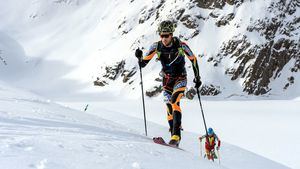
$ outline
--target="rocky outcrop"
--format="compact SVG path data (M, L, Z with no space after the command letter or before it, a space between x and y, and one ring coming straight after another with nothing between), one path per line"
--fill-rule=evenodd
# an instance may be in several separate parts
M222 17L219 21L216 22L216 25L219 27L224 26L229 24L231 20L232 21L234 19L235 15L234 13L231 13L227 15Z
M214 60L215 64L220 63L222 59L226 56L233 58L237 66L231 67L226 69L225 74L231 76L231 80L236 80L239 78L244 78L244 91L249 94L253 94L258 95L265 94L271 90L269 87L269 83L273 80L279 77L281 71L292 58L297 60L296 63L300 61L299 46L296 41L282 38L276 41L272 40L264 44L260 45L251 45L246 36L244 36L242 40L232 40L223 46L221 53L217 56L218 60ZM296 65L289 70L298 72L300 66L296 64Z
M296 59L295 66L290 68L290 72L297 72L299 69L300 56L299 49L299 40L293 40L292 36L295 36L295 30L300 28L299 27L300 20L298 16L291 20L285 18L289 15L293 15L296 9L300 5L291 0L289 4L285 4L285 1L281 1L277 3L272 3L268 12L277 13L274 17L269 19L267 18L254 21L247 29L250 32L258 32L260 36L265 38L266 42L260 45L256 45L252 44L246 35L233 37L233 39L223 44L219 54L214 58L210 58L207 62L213 62L216 67L223 59L228 57L234 59L235 66L226 68L225 74L231 76L231 80L236 80L239 78L245 79L243 84L244 86L244 91L250 94L259 95L268 93L271 89L269 85L271 81L281 76L281 71L291 59ZM282 88L286 89L292 84L293 79L289 77L287 85ZM278 8L283 8L285 9L278 10Z
M121 77L123 77L123 83L127 83L136 73L136 68L135 67L130 70L123 70L123 73L122 71ZM130 81L129 83L131 83Z
M123 73L124 72L125 60L120 61L122 62L117 62L115 65L111 66L107 66L105 67L105 71L106 71L103 76L105 78L107 78L111 80L116 80L117 77L121 75L121 73Z
M258 16L247 17L246 21L241 18L237 20L238 14L239 8L246 0L193 0L186 3L186 8L180 6L171 10L170 17L174 19L177 25L185 25L185 31L178 36L184 40L188 40L192 39L201 33L201 29L206 22L211 23L215 23L215 29L221 32L223 28L227 30L227 28L233 29L230 34L231 38L225 41L218 49L219 51L215 54L209 55L207 62L217 69L223 70L225 75L229 76L231 80L241 82L242 86L244 92L251 95L262 95L271 92L270 84L278 78L283 77L282 70L289 70L288 74L285 73L284 78L286 81L282 87L283 91L294 85L296 80L293 74L299 72L300 68L299 38L300 18L297 14L299 12L300 0L275 0L263 7L266 8L269 14L256 18L252 18ZM137 69L124 70L125 60L113 66L105 67L105 74L97 82L98 85L106 85L110 80L114 80L119 77L123 78L124 83L132 83L131 77L135 75ZM162 0L155 2L150 6L142 7L137 22L143 24L151 19L151 21L157 21L161 18L160 14L166 7L167 1ZM200 91L202 95L214 96L221 93L221 87L214 84L203 85ZM157 85L147 92L146 95L152 97L158 95L162 90L161 86ZM187 98L192 99L195 95L195 89L189 88L185 94ZM124 21L120 23L119 29L126 33L127 28L126 24L130 22ZM143 35L133 44L142 44L141 39L146 39L147 35ZM202 59L206 58L207 54L203 54ZM232 5L229 10L227 10L228 5ZM200 12L194 12L197 8ZM247 0L249 4L253 1ZM156 80L161 82L160 78ZM205 8L205 12L201 12ZM226 9L226 12L221 10ZM177 3L175 1L170 3Z
M111 66L105 66L104 71L103 69L101 70L105 72L100 76L102 77L97 77L97 79L98 80L94 81L94 85L99 86L104 86L109 84L108 81L110 81L118 79L120 76L122 79L123 83L127 83L132 84L130 83L134 82L129 80L136 74L136 67L133 67L133 68L129 70L125 69L125 64L126 64L125 60L120 61L122 62L117 62L115 65Z
M196 3L197 6L201 8L210 9L218 8L221 9L225 6L226 2L225 0L195 0L194 3Z
M233 5L237 5L237 6L241 5L244 1L245 0L195 0L193 1L198 7L206 9L216 9L214 8L222 9L226 4Z
M163 90L162 85L158 85L160 86L154 86L151 90L147 90L146 92L146 96L151 97L153 97L159 95Z
M206 96L215 96L221 93L220 86L215 86L211 84L209 85L205 85L201 86L200 91L199 91L201 95ZM158 95L163 92L163 90L162 85L157 85L159 86L155 86L151 89L146 91L146 96L150 97L154 97ZM196 96L197 92L195 88L193 86L185 91L184 97L191 100Z
M94 86L98 86L102 87L106 85L108 85L108 83L106 81L102 80L101 81L99 77L98 76L96 81L94 81Z
M221 93L220 86L215 86L212 84L208 85L204 85L201 87L200 94L202 95L211 96L215 96Z
M209 85L204 85L206 84L202 85L199 92L200 92L200 95L207 96L215 96L220 94L221 93L220 86L215 86L211 84ZM196 96L197 92L195 88L194 87L190 87L192 88L186 90L185 97L191 100Z
M0 61L5 65L7 65L6 59L5 61L4 58L2 56L2 50L0 50Z
M149 9L145 7L145 9L144 7L140 13L139 22L139 24L142 24L148 20L153 16L156 15L156 19L158 19L159 15L159 10L163 5L165 2L165 0L160 0L160 2L155 6Z

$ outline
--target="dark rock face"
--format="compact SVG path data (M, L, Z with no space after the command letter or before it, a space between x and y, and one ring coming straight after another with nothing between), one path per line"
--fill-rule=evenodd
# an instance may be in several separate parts
M235 59L235 63L238 63L236 67L226 69L225 74L231 75L231 80L235 80L239 78L245 78L244 85L244 91L249 94L253 94L258 95L265 94L271 90L268 86L271 80L280 77L280 72L287 63L293 58L300 61L299 49L299 45L295 41L282 38L275 42L272 40L262 45L249 46L251 45L244 36L244 40L234 40L229 42L222 48L222 52L218 55L220 60L214 60L218 64L223 57L228 55ZM290 70L298 71L299 67L295 66ZM242 53L239 51L248 51Z
M199 26L196 21L196 17L195 17L188 15L184 15L180 20L186 27L190 29L194 29L198 27Z
M221 93L220 87L219 86L215 86L211 84L209 85L205 85L201 86L200 91L199 91L201 95L210 96L215 96ZM155 86L150 90L146 91L146 96L150 97L154 97L160 94L163 90L162 85L158 85L160 86ZM187 89L184 95L187 98L191 100L195 97L197 93L195 88L193 87L189 88L191 89Z
M284 88L285 89L287 89L290 85L294 84L294 77L292 76L287 79L288 80L288 84L287 82Z
M162 85L158 85L160 86L154 86L153 89L146 91L146 96L151 97L153 97L159 95L163 90Z
M217 20L216 24L218 27L224 26L229 24L229 22L233 20L235 16L235 14L233 13L232 13L228 14L229 15L222 17L218 22Z
M204 85L201 87L200 94L203 95L211 96L215 96L221 93L220 87L219 86L215 86L211 84L209 85Z
M5 65L7 65L7 63L2 56L2 50L0 50L0 61Z
M124 78L122 79L123 83L127 83L128 81L131 85L132 81L129 82L129 81L136 73L137 72L136 67L134 67L130 70L127 70L124 68L126 63L125 64L125 60L120 61L122 62L117 62L115 65L111 66L107 66L105 67L105 71L101 77L101 78L99 77L98 76L96 81L94 81L94 85L100 86L104 86L110 84L106 81L113 80L115 80L120 77ZM100 80L102 79L107 79L105 80Z
M215 67L224 67L224 74L230 77L232 81L242 80L244 92L251 95L261 95L266 94L271 90L270 83L281 76L283 69L288 69L291 74L287 75L285 84L282 89L288 89L291 85L295 85L295 78L292 73L298 73L300 69L300 55L299 51L300 45L299 39L300 17L296 15L300 7L300 0L274 0L266 8L269 14L265 18L255 19L251 18L247 28L236 34L229 40L223 43L217 54L207 59L208 63ZM185 35L178 35L183 40L189 40L197 36L201 31L201 27L208 20L215 22L215 26L221 29L233 23L235 28L240 28L241 25L245 26L242 19L239 24L235 19L236 15L235 11L225 14L221 12L225 5L234 5L236 10L246 0L191 0L185 8L180 8L171 15L177 24L181 24L185 26L189 33ZM109 80L115 80L120 77L123 78L123 82L131 84L133 81L131 79L136 73L136 67L129 70L124 70L125 61L122 61L112 66L106 66L104 76L97 80L95 84L102 86L107 85ZM139 24L143 24L152 17L156 20L161 17L160 13L165 7L166 0L160 0L150 8L145 7L141 10L141 14L138 20ZM202 95L206 95L213 96L221 93L221 88L212 84L202 86L200 91ZM150 90L146 92L147 96L152 97L157 95L162 92L162 86L156 85ZM195 15L192 15L189 10L193 8L199 10L208 9L207 16L202 16L202 12ZM192 99L196 94L195 88L189 88L185 94L187 98ZM254 44L249 34L259 35L263 42L259 42L258 44ZM119 29L123 31L127 29L126 17L125 21L120 24ZM234 65L226 65L228 60ZM161 78L157 78L156 81L161 82ZM140 44L140 39L135 43ZM247 0L248 3L253 0Z
M291 40L290 37L295 36L293 31L300 28L299 17L292 20L286 20L286 17L293 14L299 5L296 1L292 1L288 4L285 4L285 1L280 1L272 4L268 11L274 13L274 10L281 12L270 19L266 18L262 20L253 21L255 22L246 29L250 32L256 31L267 40L264 44L258 45L252 45L245 34L242 38L236 37L226 43L224 43L218 55L214 58L211 58L207 61L214 62L217 66L224 58L229 57L234 59L237 66L226 69L225 74L231 76L231 80L235 80L239 78L245 78L244 85L244 91L249 94L260 95L268 93L271 89L269 85L271 81L281 76L281 71L292 58L296 60L295 66L290 68L291 72L297 72L299 69L300 56L299 49L299 40ZM283 88L285 89L292 84L290 79L286 79L290 82ZM275 38L279 35L283 35L282 38ZM278 8L283 8L285 9L278 10Z
M222 9L225 6L226 2L225 0L196 0L194 1L198 7L208 9L218 8Z
M141 15L139 19L139 24L142 24L148 20L153 16L156 15L156 20L159 16L159 10L163 5L165 2L165 0L161 0L157 6L150 8L152 9L148 9L144 8L141 12Z
M99 86L103 87L104 86L109 84L105 81L103 80L102 79L101 81L99 77L98 76L96 81L94 81L94 86Z
M129 81L131 77L133 77L136 73L136 69L134 68L130 70L124 70L121 75L123 78L123 83L125 83Z
M220 86L215 86L211 84L209 85L202 85L199 92L200 92L200 95L211 96L215 96L221 93ZM185 96L187 98L191 100L197 95L197 92L195 88L192 87L186 91Z
M244 0L195 0L193 1L198 7L206 9L212 9L217 8L222 9L226 4L226 3L230 5L236 5L238 6L244 2Z
M105 78L107 78L111 80L116 80L117 77L123 72L124 72L125 61L124 60L120 62L115 63L117 64L113 66L106 66L105 69L106 71L104 75L102 76Z
M183 15L185 11L184 7L183 9L181 9L177 11L176 12L175 14L176 20L180 20Z

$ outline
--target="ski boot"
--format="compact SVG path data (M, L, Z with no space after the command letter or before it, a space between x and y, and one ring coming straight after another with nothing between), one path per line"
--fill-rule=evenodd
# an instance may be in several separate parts
M178 147L180 142L180 136L176 135L173 135L171 138L170 142L169 140L169 145L171 146Z

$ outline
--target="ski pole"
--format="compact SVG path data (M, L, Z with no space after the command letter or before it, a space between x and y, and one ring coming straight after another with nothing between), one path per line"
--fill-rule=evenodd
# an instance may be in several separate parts
M145 106L144 95L143 82L142 73L142 69L140 65L139 66L140 72L141 84L142 96L143 108L144 118L145 132L146 137L147 135L147 130L146 117Z
M221 164L220 158L220 154L218 149L217 151L219 164Z
M199 101L200 107L202 114L202 116L205 128L206 136L206 140L208 135L206 123L205 119L202 105L200 95L199 89L197 87L197 93Z
M202 148L202 139L200 139L200 153L201 157L203 157Z

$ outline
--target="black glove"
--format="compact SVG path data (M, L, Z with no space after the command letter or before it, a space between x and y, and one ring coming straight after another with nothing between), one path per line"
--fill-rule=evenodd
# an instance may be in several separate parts
M202 84L200 76L196 76L198 77L195 77L193 82L195 83L195 88L199 88L201 85Z
M138 59L140 61L142 59L143 55L142 49L141 51L139 48L137 50L136 48L135 55Z

